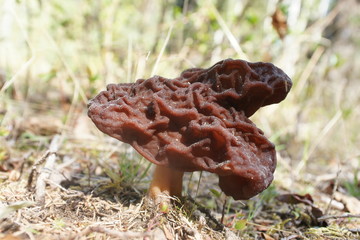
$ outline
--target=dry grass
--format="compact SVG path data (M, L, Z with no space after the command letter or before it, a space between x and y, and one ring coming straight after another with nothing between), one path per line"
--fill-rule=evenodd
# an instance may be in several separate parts
M359 5L355 0L334 1L320 0L288 1L220 1L200 0L197 5L187 0L184 8L175 7L175 1L38 1L20 1L4 0L0 8L0 212L0 239L111 239L115 238L158 239L359 239L360 157L359 147L360 141L360 98L360 69L357 64L360 60ZM94 127L86 115L86 102L109 83L128 82L158 74L169 78L177 76L183 69L191 67L207 67L219 60L229 57L247 59L251 61L271 61L283 69L293 79L294 85L287 99L281 104L261 109L252 119L278 147L278 166L273 186L256 198L241 202L226 198L219 190L216 177L206 173L186 174L184 192L187 197L164 213L144 197L151 177L151 166L127 146L103 135ZM281 40L271 23L271 17L278 6L287 18L286 36ZM310 194L315 203L291 203L278 199L285 193ZM53 136L62 136L56 147L55 162L51 162L46 158L39 162L49 149ZM47 175L46 188L39 190L38 173ZM328 217L325 221L313 216L312 210L319 208ZM31 177L32 168L37 170ZM47 162L50 169L44 168Z

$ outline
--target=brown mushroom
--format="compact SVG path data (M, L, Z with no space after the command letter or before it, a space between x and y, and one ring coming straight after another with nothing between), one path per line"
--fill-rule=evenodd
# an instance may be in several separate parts
M275 147L254 124L248 118L262 106L280 102L285 98L292 85L291 80L282 70L269 63L252 63L241 60L226 59L207 69L194 68L186 70L178 78L172 79L155 76L145 80L141 79L134 83L122 84L109 84L107 89L90 101L88 115L100 130L113 137L132 146L143 156L148 160L157 165L149 191L150 197L155 198L162 192L170 195L181 196L183 172L204 171L215 173L219 176L219 185L223 192L237 200L251 198L268 187L272 181L276 163Z

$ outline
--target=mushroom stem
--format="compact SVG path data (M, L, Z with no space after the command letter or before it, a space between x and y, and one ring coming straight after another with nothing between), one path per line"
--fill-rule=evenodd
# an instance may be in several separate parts
M184 172L179 171L166 167L157 165L155 169L153 177L148 194L150 198L151 198L157 201L160 196L160 194L165 194L170 196L174 196L181 197L182 187L182 180Z

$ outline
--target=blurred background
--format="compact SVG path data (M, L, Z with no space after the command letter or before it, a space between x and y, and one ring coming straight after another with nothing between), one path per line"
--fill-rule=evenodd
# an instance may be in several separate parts
M293 87L287 98L282 103L259 110L251 119L276 145L278 152L278 165L273 186L276 191L288 191L313 194L335 184L348 196L360 197L359 171L360 167L360 86L359 82L360 72L360 2L355 0L227 0L223 1L199 0L134 0L76 0L70 1L56 0L50 1L0 0L0 164L2 168L2 181L8 180L10 170L16 169L16 163L32 152L22 165L29 168L41 152L48 147L49 142L54 134L61 134L65 139L60 149L62 156L61 160L73 159L70 165L72 173L112 176L111 171L117 173L131 181L137 177L146 180L143 188L139 184L139 189L145 191L150 176L149 165L126 146L105 136L96 129L87 116L87 102L110 83L123 83L158 75L170 78L177 77L185 68L200 67L206 68L223 59L228 58L270 62L283 69L292 79ZM184 187L189 191L198 184L196 175L191 183ZM133 163L137 164L129 174L128 168ZM219 191L215 180L211 188Z

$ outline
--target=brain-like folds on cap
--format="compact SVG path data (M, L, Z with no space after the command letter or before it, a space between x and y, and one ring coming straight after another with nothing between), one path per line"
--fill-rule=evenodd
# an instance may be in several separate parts
M276 155L274 146L255 125L248 118L259 108L266 105L279 102L285 98L291 86L291 81L282 70L269 63L251 63L241 60L226 59L207 69L194 68L184 71L178 78L172 79L155 76L146 80L142 79L130 84L111 84L107 86L107 91L103 91L90 102L88 114L99 129L105 133L117 139L133 146L140 154L153 163L182 171L199 171L203 170L218 174L220 187L226 195L230 195L235 199L247 199L266 189L272 181L276 163Z

